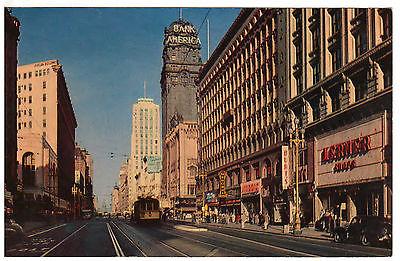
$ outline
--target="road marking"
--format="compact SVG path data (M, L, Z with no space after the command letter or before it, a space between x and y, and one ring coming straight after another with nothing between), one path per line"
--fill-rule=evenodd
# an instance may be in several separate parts
M159 241L161 244L174 251L186 257L190 257L189 256L175 248L169 245L162 241Z
M123 257L125 256L118 242L118 241L115 236L110 225L109 224L108 222L107 224L108 232L109 232L114 248L116 253L118 257L122 256Z
M147 256L139 246L139 245L134 242L133 241L128 235L123 232L125 231L123 231L117 226L118 225L113 222L115 221L111 221L112 225L113 223L114 225L122 234L123 235L128 239L130 243L140 251L144 257L148 257Z
M28 238L41 234L45 233L58 228L68 225L66 223L64 224L62 224L55 227L50 228L46 230L35 233L27 236Z
M207 257L211 257L215 255L218 251L218 248L214 248L216 249L213 249L210 253L205 256Z
M315 255L299 251L292 250L264 243L243 238L239 237L232 236L227 234L225 234L218 232L213 231L209 231L209 232L219 234L228 237L237 239L248 242L252 242L251 243L260 245L275 249L288 252L291 253L303 255L311 257L320 257L317 255Z
M64 242L70 238L71 237L78 232L88 224L88 223L85 224L75 231L65 238L60 242L49 250L40 256L42 257L47 255L48 254L63 243Z
M169 233L164 230L163 231L163 232L168 234L176 236L190 240L207 245L217 248L227 250L225 251L231 252L237 254L241 256L247 256L244 254L239 252L223 247L215 245L210 243L195 239L183 236L179 234L169 232ZM197 234L195 235L203 238L207 238L208 239L209 237L204 236ZM165 230L172 231L168 229L167 229Z

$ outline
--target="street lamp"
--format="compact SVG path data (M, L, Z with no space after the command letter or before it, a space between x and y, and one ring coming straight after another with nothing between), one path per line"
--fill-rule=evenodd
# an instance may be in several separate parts
M305 140L303 139L304 135L304 128L299 130L298 125L299 125L299 121L296 117L295 122L295 128L292 132L292 128L290 131L290 146L294 145L295 147L295 164L296 186L296 210L295 221L293 231L293 235L297 235L301 234L301 226L299 208L299 174L298 176L299 168L299 145L304 144ZM300 131L300 136L299 134Z
M75 184L74 184L72 188L73 200L74 204L73 205L73 215L75 221L76 218L76 198L77 188Z

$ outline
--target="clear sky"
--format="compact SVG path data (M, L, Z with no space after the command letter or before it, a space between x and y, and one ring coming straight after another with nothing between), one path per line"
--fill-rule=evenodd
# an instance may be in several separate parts
M21 34L18 49L18 59L19 65L57 58L62 64L78 124L75 140L93 155L94 163L94 192L99 198L99 206L106 200L109 207L112 187L117 181L120 166L125 154L130 155L131 116L132 104L143 95L143 81L147 81L147 96L152 98L160 105L160 75L162 67L162 46L164 29L179 17L179 8L13 8L12 14L21 21ZM209 11L211 43L211 53L239 13L240 9L222 8ZM202 59L206 60L207 55L206 22L200 27L209 9L205 8L183 8L183 17L193 23L199 31L202 44ZM112 159L109 155L112 151L117 156Z

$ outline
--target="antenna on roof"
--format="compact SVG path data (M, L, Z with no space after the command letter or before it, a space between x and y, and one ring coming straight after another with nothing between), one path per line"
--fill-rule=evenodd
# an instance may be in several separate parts
M209 23L209 19L207 19L207 60L209 59L210 55L210 32Z
M179 20L183 19L182 18L182 8L179 8Z
M146 98L146 81L144 81L144 98Z

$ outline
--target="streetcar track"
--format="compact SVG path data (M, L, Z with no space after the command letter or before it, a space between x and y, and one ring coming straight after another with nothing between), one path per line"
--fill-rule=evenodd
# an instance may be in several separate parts
M123 235L124 235L133 246L137 248L144 257L148 257L147 256L144 252L139 246L139 245L134 242L127 234L123 232L121 228L119 228L117 224L112 221L111 222L122 234Z
M86 224L85 224L78 229L76 230L61 241L50 249L41 255L41 257L43 257L47 255L63 243L71 237L78 232L88 224L87 222Z
M120 257L122 256L123 257L125 256L118 242L118 241L115 236L113 231L112 230L111 225L110 227L109 223L106 223L109 234L113 244L114 248L115 251L117 256Z
M173 247L169 245L162 241L159 241L161 244L172 250L177 253L178 253L183 256L188 257L190 256Z
M240 240L248 242L255 244L261 245L265 247L270 247L268 248L276 249L282 251L291 253L298 254L310 257L318 257L320 256L316 255L300 251L293 250L280 247L269 244L264 243L248 239L240 237L230 235L210 230L209 231L209 232L218 234L222 235L226 237L234 238Z
M163 232L168 234L176 236L189 240L200 243L216 248L225 250L226 251L238 254L242 256L246 256L246 254L239 252L223 247L219 246L206 242L200 240L187 237L179 234L168 232L165 231L173 231L170 229L165 229L167 230L163 230ZM203 236L197 234L199 236L204 238L208 238Z
M43 231L40 231L38 232L27 236L28 238L38 235L48 232L53 230L67 225L66 223L59 225L55 227L50 228Z
M306 244L321 247L319 248L334 249L339 250L347 252L351 252L360 255L360 254L365 255L365 251L358 250L352 249L342 248L335 246L323 244L318 244L310 242L308 242L308 240L313 241L320 241L326 243L327 243L327 241L323 239L317 239L311 238L313 239L308 239L307 242L303 242ZM282 235L271 233L272 234L293 242L300 242L295 238L286 235ZM268 232L252 231L252 233L263 234L269 234ZM243 230L232 228L232 230L243 232ZM375 254L371 254L377 257L378 257L383 255ZM222 228L222 230L228 230L225 228L219 227L217 228ZM378 250L382 251L382 249L378 248L374 250ZM216 232L217 231L209 230L210 231Z

